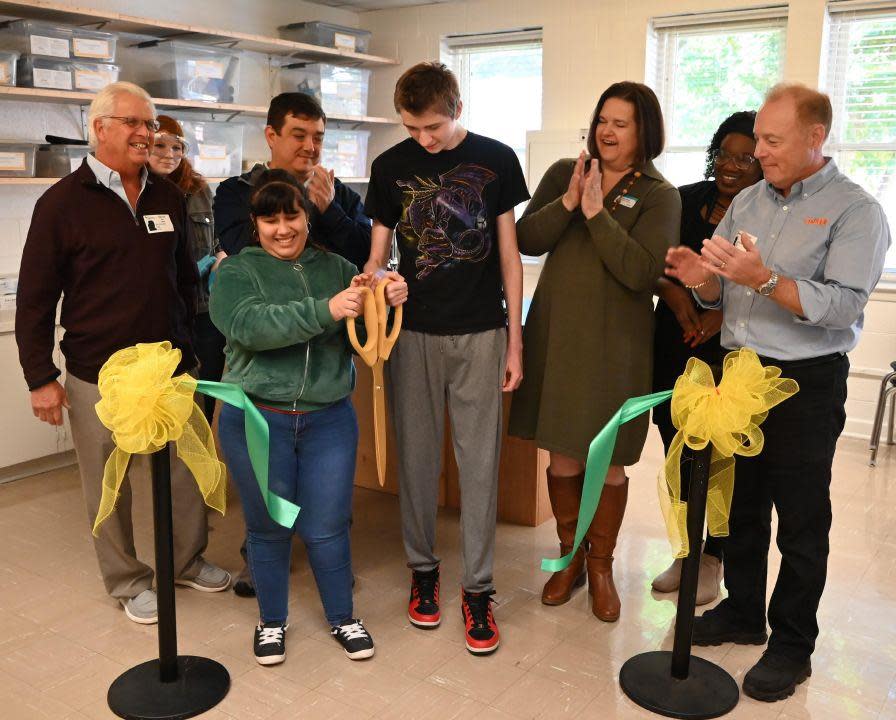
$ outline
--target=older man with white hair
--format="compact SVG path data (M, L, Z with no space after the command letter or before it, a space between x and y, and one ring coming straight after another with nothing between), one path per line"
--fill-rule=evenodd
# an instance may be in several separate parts
M760 456L736 459L736 479L725 558L726 599L695 621L693 639L695 645L743 644L768 645L760 660L744 675L745 694L765 702L785 699L812 673L810 660L818 634L817 611L826 580L832 510L830 495L831 471L837 440L844 427L849 352L856 346L863 326L863 309L880 277L890 236L887 220L879 203L866 191L843 175L822 149L831 127L832 109L828 96L801 85L780 85L771 89L755 119L756 155L765 179L738 194L700 255L685 247L669 249L666 272L690 287L703 307L724 307L721 343L725 348L752 347L765 365L774 365L799 384L799 392L772 410L762 427L766 442ZM772 506L778 515L777 543L783 558L766 612L766 590ZM766 634L766 617L772 633Z
M183 353L179 373L197 365L190 338L198 276L190 255L185 200L175 185L147 173L146 165L157 124L155 109L147 92L132 83L118 82L101 90L91 105L87 121L91 152L77 170L51 187L36 203L22 258L17 296L16 339L35 417L52 425L61 425L63 407L68 413L91 528L99 507L104 464L113 447L110 431L100 423L94 408L99 399L97 384L99 369L116 350L138 343L168 340ZM158 621L152 569L136 557L133 535L130 485L124 482L115 512L102 526L93 543L107 593L120 602L130 620L147 625ZM211 593L228 588L230 575L202 559L208 531L204 504L194 481L182 461L172 459L172 489L175 518L174 556L176 583ZM65 331L61 346L68 373L63 387L53 357L56 309L62 295L61 324Z

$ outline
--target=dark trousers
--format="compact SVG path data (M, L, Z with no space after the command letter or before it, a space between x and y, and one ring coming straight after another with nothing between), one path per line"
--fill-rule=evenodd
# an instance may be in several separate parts
M672 402L668 400L653 409L653 420L661 435L665 453L667 454L677 431L671 419L670 407ZM723 561L724 557L725 538L714 537L707 532L702 552ZM682 493L682 499L687 501L690 473L690 451L686 448L682 454L681 467Z
M845 423L846 387L849 365L847 356L792 362L767 361L781 368L783 376L799 382L799 392L771 410L761 428L766 439L763 451L755 458L736 457L735 485L729 532L725 547L725 582L729 595L718 607L746 628L760 630L765 628L768 554L771 535L771 511L774 506L778 519L777 544L783 558L766 615L771 629L768 650L800 662L812 655L818 633L817 610L826 580L832 512L830 497L831 470L836 443Z
M200 364L198 376L200 380L220 381L223 373L225 361L224 350L226 341L224 337L211 321L209 312L197 314L195 319L194 330L194 349ZM202 394L202 409L210 425L213 419L215 406L215 398Z

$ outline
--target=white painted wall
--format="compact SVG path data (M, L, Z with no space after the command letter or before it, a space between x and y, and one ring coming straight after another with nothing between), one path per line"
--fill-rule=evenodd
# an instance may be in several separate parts
M644 81L648 24L652 17L672 14L761 7L774 3L766 0L534 0L465 0L453 3L365 13L360 16L360 26L373 31L372 52L400 57L402 66L378 72L380 87L393 83L406 68L419 61L439 58L441 36L453 33L485 32L530 26L543 26L543 129L549 131L571 131L586 126L600 92L611 83L622 79ZM881 377L896 357L896 288L876 292L867 307L865 332L860 343L850 357L853 368L849 383L847 434L868 437ZM784 80L816 85L819 81L826 14L824 0L790 0L789 5ZM391 93L382 88L371 107L372 114L387 115L392 112ZM377 152L403 137L401 128L373 137L371 152Z

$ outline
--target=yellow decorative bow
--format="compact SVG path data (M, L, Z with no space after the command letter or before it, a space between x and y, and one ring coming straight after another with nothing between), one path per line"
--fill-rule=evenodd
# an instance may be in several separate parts
M186 373L172 378L181 358L181 351L172 348L169 342L136 344L114 353L103 366L99 374L98 387L101 399L95 406L100 421L111 431L116 446L105 463L101 500L93 531L96 536L101 525L113 511L131 454L147 454L157 451L171 441L176 443L178 457L185 463L194 476L207 505L223 514L225 510L225 469L217 456L211 430L205 417L193 399L197 381Z
M686 522L687 503L681 499L680 462L683 444L697 451L712 443L707 503L707 526L710 534L716 537L728 536L728 524L734 485L734 455L753 456L760 454L764 444L764 437L759 425L766 419L769 410L797 392L799 388L795 380L781 378L779 367L763 366L753 349L743 348L727 355L724 360L722 379L717 388L710 368L705 362L693 357L689 359L684 372L676 381L671 402L671 415L674 426L678 429L659 475L659 497L670 541L677 558L687 557L689 550Z

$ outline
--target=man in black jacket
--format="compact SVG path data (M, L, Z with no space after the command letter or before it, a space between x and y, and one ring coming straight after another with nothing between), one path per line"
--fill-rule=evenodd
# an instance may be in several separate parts
M248 172L222 182L216 191L213 207L215 228L222 248L228 255L236 254L253 242L249 203L257 179L265 169L283 169L295 175L305 187L313 207L309 219L310 239L347 259L361 269L368 258L370 251L371 222L365 213L360 196L333 176L333 172L319 165L326 124L326 115L318 102L311 96L301 93L281 93L272 100L269 107L265 137L271 151L271 159L267 166L258 163ZM248 570L245 566L234 583L234 590L239 596L250 597L255 594ZM241 550L245 559L245 543Z
M305 186L312 205L310 238L328 249L341 255L361 269L369 256L371 223L364 211L360 196L334 177L333 171L326 169L319 164L326 124L326 116L320 105L312 96L293 92L280 94L271 101L264 134L271 151L271 159L267 167L273 169L283 169L295 175ZM230 178L219 185L214 200L214 222L222 249L230 256L252 242L252 225L249 215L249 200L257 178L266 169L264 164L257 164L249 172L237 177Z

